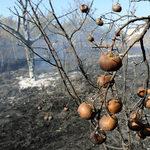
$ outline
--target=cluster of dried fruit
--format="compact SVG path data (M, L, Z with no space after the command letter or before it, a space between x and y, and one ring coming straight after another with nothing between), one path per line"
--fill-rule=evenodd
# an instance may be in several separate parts
M98 108L98 111L94 106L94 104L95 100L92 100L92 103L88 103L84 102L78 107L78 112L81 117L82 118L88 120L95 120L95 122L97 122L94 133L92 132L90 137L92 142L95 144L102 144L106 139L106 135L105 131L111 131L115 129L118 125L118 119L115 115L122 111L123 105L123 104L121 100L119 100L118 95L114 96L113 90L112 89L115 83L114 76L112 76L112 72L117 71L122 67L122 60L118 54L113 53L113 43L111 46L105 45L104 44L103 48L107 48L111 47L110 51L102 55L99 59L99 65L102 70L105 71L105 74L100 76L97 81L97 83L99 87L98 94L103 97L101 101L100 101L102 105ZM139 108L138 111L132 113L128 121L127 122L129 129L134 131L134 133L138 139L143 139L148 136L150 136L150 126L148 122L147 123L143 123L142 118L142 112L140 116L139 112L138 114ZM146 91L144 87L140 87L137 92L137 95L141 98L145 98L147 95L147 93L150 94L150 88ZM121 12L122 8L118 3L111 8L115 12ZM108 89L111 89L114 97L109 100L107 100L106 96ZM105 107L107 114L103 116L100 119L100 113L102 109L103 104L105 104ZM87 13L89 10L87 5L83 4L80 8L82 12ZM150 108L150 95L144 102L144 106L147 108ZM95 23L99 26L103 26L104 22L103 23L102 18L98 18ZM89 41L92 42L94 41L94 37L90 35L88 38ZM120 36L120 31L115 32L115 38L119 36ZM106 90L103 92L99 91L102 89Z
M87 5L83 4L84 5L80 5L80 9L82 13L87 13L89 9ZM122 8L119 4L117 4L113 6L112 9L114 12L121 12ZM96 21L96 24L99 26L103 26L104 22L103 24L102 18L98 18ZM92 37L91 34L88 38L89 41L92 42L94 41L93 35ZM117 36L119 36L118 34Z

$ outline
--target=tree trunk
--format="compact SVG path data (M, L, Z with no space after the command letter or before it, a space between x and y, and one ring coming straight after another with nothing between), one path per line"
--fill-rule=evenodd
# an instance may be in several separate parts
M25 45L26 54L28 65L29 75L30 79L35 79L35 69L34 71L35 66L34 59L34 53L26 46Z

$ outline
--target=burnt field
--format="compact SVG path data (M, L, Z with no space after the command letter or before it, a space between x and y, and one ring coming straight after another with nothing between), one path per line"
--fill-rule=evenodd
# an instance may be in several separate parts
M22 81L24 78L28 78L28 70L23 67L18 70L17 69L6 71L1 72L0 79L0 139L0 149L5 150L80 150L95 150L104 149L103 145L94 145L90 139L90 135L93 130L88 121L81 118L77 111L78 107L73 100L68 94L64 87L59 75L53 76L53 80L50 81L49 86L43 87L45 86L22 88L20 88L20 81L18 78L22 77ZM79 95L82 101L89 101L97 96L97 90L90 86L80 72L76 70L69 73L69 76ZM137 87L142 85L141 81L145 79L145 67L138 66L135 73L139 74L142 73L134 83L134 70L132 64L135 59L130 59L127 80L127 91L130 97L132 95L132 100L125 105L131 106L135 102L139 100L135 93L131 95L131 88L133 88L133 83L136 92ZM113 132L106 131L107 136L106 143L109 149L115 149L114 147L120 148L122 147L117 130L116 128ZM137 140L132 131L131 132L131 141L133 150L139 149L141 150L145 150L150 147L149 138L142 140ZM121 115L117 115L121 131L126 145L128 145L128 140L126 126L126 120L123 113L119 114ZM88 71L88 75L96 85L97 79L100 75L104 73L98 67L94 67ZM116 79L117 88L119 93L120 99L122 98L123 79L122 70L118 72ZM43 116L50 116L50 115L54 116L52 120L45 120ZM94 107L98 108L99 102L97 100ZM63 109L66 106L70 109L67 111ZM105 107L102 112L102 115L106 113ZM50 74L52 75L57 72L52 71ZM42 109L38 110L38 106L42 106ZM147 114L150 114L150 110L146 110Z

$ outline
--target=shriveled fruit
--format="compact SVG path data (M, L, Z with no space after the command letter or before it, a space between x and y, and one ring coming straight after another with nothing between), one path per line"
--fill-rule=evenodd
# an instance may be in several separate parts
M120 5L117 4L113 6L112 9L113 11L117 12L121 12L122 8Z
M48 117L49 120L52 120L53 118L52 114L51 116Z
M150 99L148 98L149 99L145 100L144 104L146 108L150 108Z
M99 26L103 26L103 20L102 22L101 18L99 18L96 20L96 24Z
M44 120L48 120L50 118L48 116L44 116Z
M84 4L80 5L80 8L81 12L86 13L88 10L88 6Z
M90 137L92 142L94 143L92 144L102 144L106 139L106 135L104 131L102 130L98 130L100 131L96 131L92 132Z
M99 59L99 65L102 70L107 71L115 71L119 70L122 66L122 61L117 54L110 53L106 53L108 54L102 55Z
M143 128L143 124L141 120L134 118L136 119L132 119L128 120L128 126L130 130L132 130L137 131L142 129Z
M135 112L136 111L133 111L130 116L130 118L135 119L135 118L140 119L141 117L141 115L140 114Z
M64 107L64 110L67 111L70 109L68 107Z
M150 89L147 89L147 93L150 94Z
M118 120L116 116L114 115L105 115L100 119L99 123L102 130L103 129L105 131L110 131L114 130L117 126L118 124Z
M102 88L106 88L107 87L112 76L110 75L102 75L98 78L97 83L98 85L104 87ZM114 83L114 80L112 80L110 84L111 87Z
M143 127L142 131L141 129L140 132L141 134L145 136L150 136L150 124L144 124Z
M139 131L135 131L135 135L137 139L142 140L146 138L146 136L140 133L142 132Z
M79 106L78 111L78 112L81 117L81 118L89 120L87 119L93 119L96 115L96 110L94 106L93 107L93 103L86 103L84 102Z
M108 101L106 105L106 107L110 113L114 114L119 113L122 109L122 103L119 99L115 98L113 98L113 99Z
M89 36L88 37L88 41L93 42L94 40L94 39L91 35Z
M38 106L38 110L41 110L43 108L40 106Z
M145 97L146 94L145 89L144 87L139 87L137 91L137 95L142 98Z

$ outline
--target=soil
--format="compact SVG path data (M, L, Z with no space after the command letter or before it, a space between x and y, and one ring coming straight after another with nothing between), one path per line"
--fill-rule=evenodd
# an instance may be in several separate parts
M78 106L68 94L60 80L54 81L56 86L49 85L49 86L41 89L34 87L35 88L19 89L19 82L16 77L22 76L25 77L29 77L26 69L21 70L17 70L6 72L6 71L1 73L0 82L0 135L0 149L3 150L96 150L105 149L103 144L95 145L91 142L90 135L93 131L93 129L90 125L89 121L82 119L77 112ZM88 101L96 96L96 90L90 86L79 72L75 74L70 72L71 82L72 80L82 101ZM117 129L113 131L106 131L107 138L105 143L108 145L108 149L122 148ZM145 150L150 147L149 138L142 140L137 140L134 135L132 130L131 132L131 142L132 150ZM121 115L118 115L120 127L126 146L128 146L128 140L126 128L126 122L125 118L122 113ZM96 70L94 70L89 75L95 83L100 72ZM54 116L52 120L45 120L44 117L46 116L50 116ZM64 110L66 106L70 109L68 111ZM123 85L120 84L118 86L120 90ZM43 109L37 109L39 105ZM104 114L105 110L101 112ZM131 90L127 89L129 91Z

